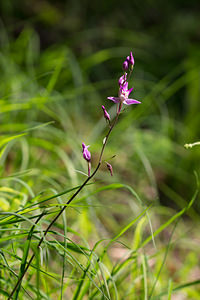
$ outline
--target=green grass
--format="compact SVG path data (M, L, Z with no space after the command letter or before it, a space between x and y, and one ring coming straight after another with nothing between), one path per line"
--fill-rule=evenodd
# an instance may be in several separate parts
M0 175L0 298L7 299L30 258L31 254L35 252L35 258L17 291L13 299L131 299L175 299L176 295L185 299L200 299L199 250L199 147L186 150L182 145L198 141L199 118L198 114L199 62L196 53L189 55L187 60L160 79L155 78L149 71L146 61L150 54L142 51L144 44L152 43L147 38L142 40L129 32L123 32L124 40L129 39L135 45L136 63L132 81L134 85L135 98L143 100L141 106L126 109L121 115L120 119L110 138L104 157L112 163L115 175L111 178L104 165L95 178L67 208L62 216L52 227L38 251L37 245L45 230L55 215L86 178L87 166L81 156L81 141L91 145L93 169L96 164L99 151L106 132L106 123L102 116L101 105L108 107L110 113L114 116L115 106L107 102L106 97L117 93L117 79L120 72L120 65L130 47L115 47L76 56L71 47L65 45L48 48L40 53L37 33L27 28L20 35L1 50L0 57L0 64L2 79L0 86L1 97L0 102L1 131L0 144ZM175 104L181 93L185 98L185 109L183 115ZM113 33L113 40L117 40L117 29ZM88 32L88 38L93 39L93 32ZM92 78L95 70L99 70L99 74ZM37 217L41 217L40 221L36 224Z

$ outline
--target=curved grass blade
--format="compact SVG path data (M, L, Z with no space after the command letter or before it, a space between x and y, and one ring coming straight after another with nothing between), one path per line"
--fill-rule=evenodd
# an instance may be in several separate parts
M29 250L30 248L31 240L35 227L37 224L41 219L44 216L45 212L43 212L32 227L28 235L28 237L25 243L24 248L23 255L20 268L20 271L18 277L19 279L23 273L25 269L28 257ZM20 282L16 291L14 295L14 300L17 300L19 292L20 291L22 282Z

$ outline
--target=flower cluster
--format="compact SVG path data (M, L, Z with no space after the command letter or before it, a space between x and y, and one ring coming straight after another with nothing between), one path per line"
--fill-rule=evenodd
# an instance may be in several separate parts
M124 71L128 71L130 67L132 70L134 65L134 60L132 52L131 51L129 57L128 55L125 61L123 63L123 69Z
M121 76L118 81L119 86L118 97L108 97L106 98L118 104L118 113L120 113L121 109L123 104L127 105L136 104L140 104L141 102L137 100L128 97L132 91L133 89L134 88L128 89L128 77L129 79L132 72L134 64L134 59L132 53L132 51L129 56L126 59L123 64L123 69L127 71L130 69L129 73L128 75L125 71L124 75ZM125 68L124 66L126 65L127 67Z
M134 60L132 52L130 52L130 55L126 57L125 61L124 61L122 66L124 71L124 74L119 78L118 83L119 86L118 97L108 97L106 98L117 104L117 118L120 113L123 105L123 104L128 105L136 104L140 104L141 102L137 100L130 98L129 97L130 93L132 92L133 88L128 89L128 81L133 70L134 62ZM91 154L88 149L89 146L86 146L83 142L82 145L83 158L87 161L88 165L88 176L90 176L91 166ZM112 127L111 120L109 113L105 110L107 109L102 105L102 108L105 120L108 121L110 128L110 132L114 126L114 124ZM112 167L109 163L108 163L106 162L107 167L112 177L113 174Z

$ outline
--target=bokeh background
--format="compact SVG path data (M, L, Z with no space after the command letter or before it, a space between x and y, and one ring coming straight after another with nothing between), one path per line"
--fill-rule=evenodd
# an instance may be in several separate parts
M184 144L200 141L200 1L173 0L119 1L110 0L94 1L7 0L0 2L1 17L0 22L0 129L1 137L0 168L2 185L0 201L2 211L13 211L34 202L34 197L40 193L53 194L82 183L86 176L80 172L87 172L87 166L82 157L81 146L82 141L91 146L93 168L97 162L98 155L107 127L102 115L101 105L105 105L112 117L115 112L115 105L108 100L106 96L116 96L118 91L118 79L122 73L122 63L131 50L135 59L134 72L129 84L134 87L133 98L143 101L141 105L126 107L111 137L104 158L112 164L115 175L111 177L104 165L96 177L95 185L90 185L79 200L86 206L72 210L66 215L68 224L74 231L69 233L74 242L83 242L91 247L100 239L114 236L142 209L133 191L136 191L144 205L154 204L151 213L153 231L179 210L184 208L191 199L196 187L195 171L199 175L200 157L200 147L196 146L191 149L185 149ZM199 238L198 233L199 223L200 201L195 201L193 207L187 211L178 228L176 237L179 242L174 247L164 273L159 280L162 288L170 277L178 284L200 278L200 271L197 266L199 258ZM123 238L123 243L130 246L139 243L134 229ZM114 261L123 255L124 247L117 245L110 250L110 260ZM199 291L192 289L174 299L199 299ZM158 248L166 246L171 228L156 241ZM162 250L151 264L156 271L162 260ZM152 245L147 247L146 252L154 253L155 249ZM57 270L60 260L55 258L53 268ZM147 237L151 230L144 227L143 234ZM121 289L123 296L127 289L125 284ZM72 297L71 289L65 296ZM18 138L8 138L24 133ZM74 236L76 230L82 237ZM52 299L58 299L56 292ZM100 190L109 185L106 191ZM61 200L66 202L66 196Z
M101 103L112 109L112 105L105 97L117 94L117 80L121 73L121 65L123 60L132 49L136 62L131 84L134 86L134 98L142 100L143 104L139 107L128 110L118 128L118 132L114 134L112 144L118 157L116 167L123 169L115 172L131 181L140 182L145 189L147 184L157 189L161 201L172 206L167 190L168 186L178 194L186 198L190 196L195 184L193 171L199 167L199 151L198 147L188 151L183 148L184 143L196 142L199 138L200 119L199 114L200 109L199 94L200 34L199 1L146 1L142 2L136 1L101 1L37 1L10 0L1 2L1 75L1 96L6 105L13 103L14 108L8 108L8 114L2 116L2 125L6 126L6 117L17 118L22 122L26 119L34 121L52 120L51 116L37 114L34 110L30 112L30 107L43 105L55 112L56 108L63 109L62 113L68 114L76 142L85 138L90 144L94 140L98 143L97 137L101 130L98 121L101 116ZM17 110L16 106L20 106L19 102L23 104L24 111ZM52 73L56 67L57 72L52 80ZM123 138L124 149L121 148ZM135 175L128 175L129 171ZM67 119L65 125L67 130Z

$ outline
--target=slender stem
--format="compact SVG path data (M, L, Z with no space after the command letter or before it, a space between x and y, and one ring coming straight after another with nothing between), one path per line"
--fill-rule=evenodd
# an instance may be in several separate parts
M91 162L88 162L88 176L90 176L91 170Z
M117 112L117 114L112 125L111 126L106 136L103 141L103 144L99 158L99 162L101 165L102 159L102 158L105 148L106 145L111 132L112 132L113 129L116 124L119 117L119 112Z
M37 250L39 248L44 240L45 236L46 236L50 229L64 211L66 208L73 200L85 186L90 180L94 177L98 170L101 165L102 161L103 154L109 137L112 131L118 120L120 112L117 112L116 116L111 126L110 127L108 132L106 136L103 141L103 145L100 153L98 163L95 169L91 175L84 181L77 191L73 194L60 211L53 219L50 223L46 229L37 246ZM24 271L18 279L17 283L16 284L8 298L8 300L12 299L12 297L17 289L26 273L30 266L35 256L35 253L33 253L31 257L24 270ZM36 221L37 224L40 218L41 220L41 217L39 217Z
M130 78L133 71L133 68L132 70L131 68L126 81L128 82Z

